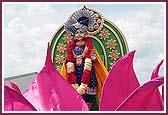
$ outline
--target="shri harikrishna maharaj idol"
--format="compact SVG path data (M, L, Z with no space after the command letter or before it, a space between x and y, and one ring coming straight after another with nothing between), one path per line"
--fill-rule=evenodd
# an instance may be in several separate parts
M67 49L66 61L67 75L67 79L68 81L76 90L83 98L88 105L89 108L91 108L91 106L96 95L98 85L95 73L93 68L92 65L96 60L96 55L95 53L93 44L90 38L88 36L87 38L88 32L88 28L92 27L95 23L96 20L95 17L94 13L87 11L89 10L82 9L73 14L64 25L64 29L69 33L75 36L73 40L69 42Z

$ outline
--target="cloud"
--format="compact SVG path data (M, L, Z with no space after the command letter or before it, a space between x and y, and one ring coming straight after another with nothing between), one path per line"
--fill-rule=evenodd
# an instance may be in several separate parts
M36 16L34 17L39 16L43 15L42 16L56 15L57 13L57 11L51 8L50 5L40 4L29 4L28 7L23 13L27 14L29 16Z
M4 13L7 17L8 14L8 16L16 14L16 12L14 8L8 5L5 5L4 9Z
M16 75L27 73L34 72L34 71L39 72L43 66L45 61L46 52L47 46L47 42L49 42L52 36L55 31L55 28L57 28L57 25L55 24L45 24L38 26L28 27L26 23L20 18L17 17L10 21L4 31L4 57L4 70L5 70L4 74L6 77Z
M127 16L120 19L116 20L116 24L123 32L126 37L130 51L135 50L136 50L135 61L134 60L135 66L134 67L137 74L138 80L139 78L142 84L143 82L149 80L149 78L151 73L157 64L163 59L164 59L164 41L165 43L164 36L164 14L162 5L149 5L149 6L142 9L140 9L129 12ZM160 74L163 75L163 67Z
M8 26L6 27L11 28L12 32L15 33L22 33L23 31L27 31L25 30L27 29L25 24L23 23L22 19L21 19L17 17L15 18L6 25Z
M58 11L60 11L55 9L51 6L53 5L41 4L15 4L11 5L7 4L4 8L4 14L6 18L7 22L6 23L10 22L12 19L17 17L22 18L22 19L27 26L29 26L29 27L42 25L46 23L47 24L51 24L59 22L57 21Z

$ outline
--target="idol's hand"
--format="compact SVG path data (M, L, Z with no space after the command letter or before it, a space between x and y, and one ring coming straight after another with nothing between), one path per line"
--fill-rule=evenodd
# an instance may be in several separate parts
M77 90L77 92L81 95L85 94L87 92L83 89L80 88L80 86Z
M86 93L87 85L82 83L81 84L77 90L77 92L81 95L85 94Z

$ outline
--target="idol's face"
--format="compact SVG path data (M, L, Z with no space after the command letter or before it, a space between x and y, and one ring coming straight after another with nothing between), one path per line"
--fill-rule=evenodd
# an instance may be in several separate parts
M85 37L85 31L81 29L78 29L75 34L75 39L80 40Z

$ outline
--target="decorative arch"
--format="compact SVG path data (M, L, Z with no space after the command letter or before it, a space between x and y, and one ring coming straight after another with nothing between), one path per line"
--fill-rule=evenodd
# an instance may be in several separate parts
M127 42L123 34L117 26L113 23L107 19L103 18L103 17L99 12L94 9L89 8L85 6L84 6L80 8L82 9L86 9L90 11L94 12L97 21L94 27L89 30L89 35L87 36L91 37L92 41L99 53L102 58L107 69L110 70L111 66L114 63L128 52L128 47ZM60 68L65 61L66 53L66 49L70 40L74 39L74 36L70 34L69 34L64 30L64 26L62 24L55 33L50 41L50 45L51 53L52 60L55 66L59 71L60 69Z

